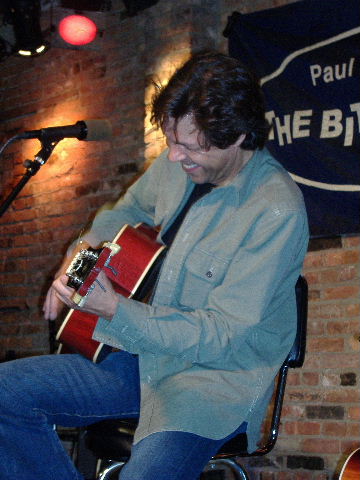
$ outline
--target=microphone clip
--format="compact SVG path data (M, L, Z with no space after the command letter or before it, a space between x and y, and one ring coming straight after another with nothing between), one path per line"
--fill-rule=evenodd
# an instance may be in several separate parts
M42 165L44 165L50 156L58 141L43 140L41 141L42 147L39 152L35 155L34 160L25 160L23 163L26 169L26 171L21 179L0 206L0 217L4 214L11 204L15 199L18 194L23 188L32 176L33 176L38 172Z
M36 155L35 154L34 160L25 160L23 164L27 169L31 176L35 175L42 165L44 165L51 155L58 142L59 141L51 141L46 139L41 141L42 147Z

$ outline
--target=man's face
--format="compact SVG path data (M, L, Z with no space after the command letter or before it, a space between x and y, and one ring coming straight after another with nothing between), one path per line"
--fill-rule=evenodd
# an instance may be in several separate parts
M181 118L178 122L175 130L175 120L170 118L165 129L166 142L169 149L168 160L172 162L180 162L183 170L190 177L193 182L198 184L209 183L220 186L230 182L237 174L241 169L245 163L244 157L251 153L240 149L240 145L243 140L243 134L236 143L225 149L220 149L211 145L210 150L203 150L200 145L201 137L198 130L194 125L192 115L188 114Z

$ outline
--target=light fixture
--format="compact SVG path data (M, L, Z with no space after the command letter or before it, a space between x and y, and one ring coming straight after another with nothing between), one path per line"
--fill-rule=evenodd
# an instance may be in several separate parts
M9 23L13 24L13 28L15 39L15 46L14 50L17 54L28 57L38 55L45 52L48 48L48 45L44 42L40 24L40 20L41 8L39 0L13 0L9 2L8 12Z
M123 15L124 17L137 15L139 12L151 7L157 3L158 3L158 0L123 0L124 5L126 9L126 13Z
M93 11L98 12L103 11L110 11L112 4L111 0L60 0L60 6L63 8L72 9L78 12L87 11Z
M81 15L69 15L61 20L59 24L59 33L63 40L68 43L72 45L85 45L91 43L95 39L97 32L97 27L95 23L89 18L85 16Z

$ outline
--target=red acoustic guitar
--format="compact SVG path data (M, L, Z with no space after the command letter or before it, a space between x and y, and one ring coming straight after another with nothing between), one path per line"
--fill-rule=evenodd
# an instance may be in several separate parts
M339 480L359 480L360 476L360 448L354 451L350 454L342 468L339 476Z
M86 296L91 289L101 270L105 273L112 282L116 292L128 298L134 298L143 301L150 290L150 283L153 284L154 274L160 263L165 246L156 242L157 231L144 224L140 224L136 228L126 224L120 231L112 242L103 243L102 248L82 250L75 256L66 273L69 277L68 285L75 288L76 292L73 297L73 301L80 306L86 304ZM81 354L97 363L102 360L112 351L112 347L91 339L99 316L71 309L67 315L59 330L56 338L60 343L58 353L76 352Z

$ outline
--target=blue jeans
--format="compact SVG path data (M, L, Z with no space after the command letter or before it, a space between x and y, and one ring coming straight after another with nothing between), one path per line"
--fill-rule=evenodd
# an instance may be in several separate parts
M95 364L79 355L53 355L27 358L0 364L0 479L19 480L82 480L83 478L73 464L58 437L52 425L70 426L74 427L87 425L103 419L138 417L140 395L137 357L124 352L111 353L101 364ZM120 474L120 480L154 480L197 479L207 462L226 440L217 441L182 432L160 432L147 437L134 446L131 459ZM236 431L244 431L244 425Z

